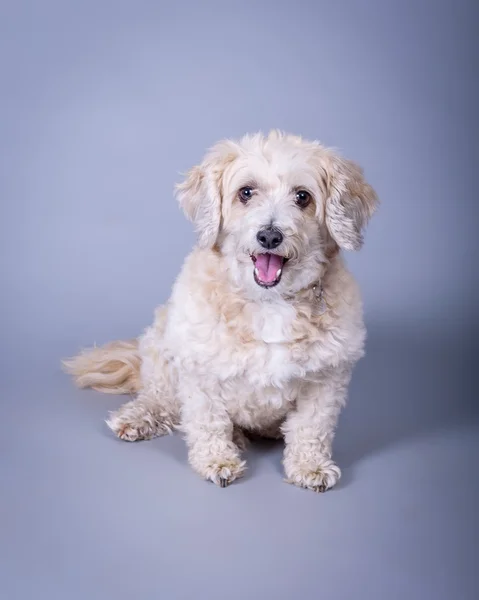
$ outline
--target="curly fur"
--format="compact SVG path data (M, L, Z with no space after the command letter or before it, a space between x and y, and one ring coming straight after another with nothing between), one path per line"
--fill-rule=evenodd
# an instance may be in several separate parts
M65 363L79 385L114 393L135 392L137 397L109 416L108 425L120 438L130 441L146 439L179 429L185 433L190 464L202 477L224 487L245 473L246 464L242 457L247 433L285 439L284 466L287 482L320 492L333 487L341 474L332 457L332 444L338 417L344 405L354 364L363 356L365 337L360 292L341 255L341 249L359 249L363 242L363 230L376 207L377 197L358 166L319 143L274 131L267 135L257 134L234 141L223 141L214 146L176 189L179 203L198 231L198 243L184 263L167 305L156 310L154 322L135 343L121 342L87 351ZM285 236L277 252L289 258L278 286L265 289L255 281L251 256L261 251L256 235L260 228L274 224ZM303 209L294 202L297 188L308 190L313 202ZM240 201L237 191L246 185L253 187L254 195L246 204Z

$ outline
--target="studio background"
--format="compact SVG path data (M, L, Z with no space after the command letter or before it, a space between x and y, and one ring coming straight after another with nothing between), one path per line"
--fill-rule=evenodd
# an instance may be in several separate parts
M477 227L479 9L473 0L366 0L274 2L35 1L9 1L0 6L1 378L2 435L0 439L1 502L0 578L6 598L224 598L348 598L473 599L479 591L476 565L479 532L477 471L479 423L475 390L478 322ZM344 476L338 488L320 497L282 483L281 446L264 442L250 449L248 477L225 491L200 481L187 465L185 444L177 437L130 445L114 439L102 420L125 399L78 391L60 371L60 359L87 345L137 336L152 320L154 307L167 300L173 282L195 237L173 198L174 185L217 139L277 128L331 145L362 165L382 204L367 230L364 250L346 257L362 288L369 336L366 356L357 367L334 447Z

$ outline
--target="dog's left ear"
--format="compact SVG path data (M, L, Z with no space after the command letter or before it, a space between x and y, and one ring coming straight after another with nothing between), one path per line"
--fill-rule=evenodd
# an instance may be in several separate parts
M340 247L346 250L359 250L363 244L363 231L376 209L379 202L375 191L364 179L363 171L359 165L338 155L331 151L322 152L322 175L325 191L324 219L331 236Z
M180 205L188 219L192 221L198 234L198 243L200 247L207 248L213 247L217 239L221 227L222 185L223 176L225 169L237 156L236 149L232 142L224 141L217 144L208 152L200 165L192 168L187 174L184 181L176 186L176 195Z

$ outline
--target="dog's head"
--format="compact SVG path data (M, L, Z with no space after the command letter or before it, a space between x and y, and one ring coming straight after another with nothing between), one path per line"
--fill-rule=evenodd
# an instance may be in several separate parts
M278 291L292 292L313 283L321 271L321 267L337 249L358 250L363 244L363 231L377 204L377 197L371 186L364 179L362 170L355 164L317 142L309 142L295 136L273 131L268 135L246 136L239 141L222 141L215 145L207 154L201 164L190 171L184 182L177 186L177 193L180 204L188 218L194 222L199 236L199 246L216 248L227 258L230 271L238 281L248 286L269 289L278 287Z

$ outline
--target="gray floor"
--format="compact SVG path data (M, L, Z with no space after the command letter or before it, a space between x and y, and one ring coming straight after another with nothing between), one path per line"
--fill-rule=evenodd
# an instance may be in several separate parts
M339 487L321 496L289 486L282 481L280 443L256 443L248 453L249 469L246 479L224 490L201 481L187 466L184 443L178 436L131 444L114 439L102 421L108 410L117 406L122 399L75 390L59 370L52 347L25 377L12 376L4 392L10 400L3 409L0 465L2 476L0 572L3 599L49 598L53 599L158 598L329 598L470 600L477 597L478 489L479 422L467 378L473 349L460 340L371 331L368 354L356 371L348 409L343 414L336 442L336 457L345 472Z

